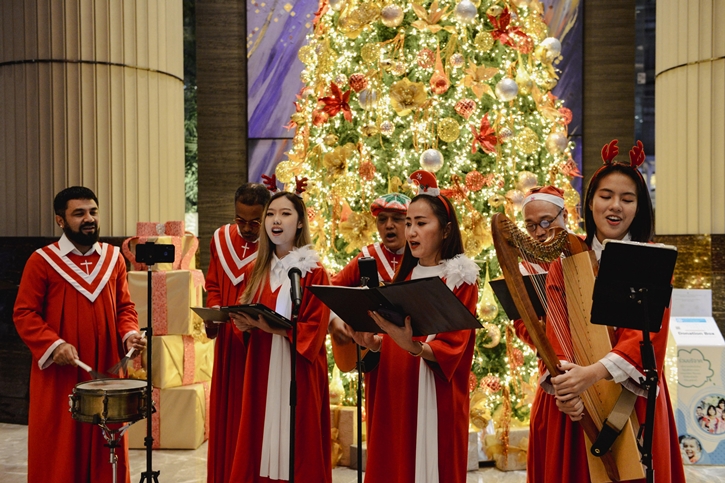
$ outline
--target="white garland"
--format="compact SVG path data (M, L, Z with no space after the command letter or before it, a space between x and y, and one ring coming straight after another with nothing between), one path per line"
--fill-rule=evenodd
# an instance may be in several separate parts
M443 269L442 277L446 280L448 284L452 284L456 289L464 283L471 284L476 283L479 272L479 268L477 264L463 254L459 254L453 258L442 261Z

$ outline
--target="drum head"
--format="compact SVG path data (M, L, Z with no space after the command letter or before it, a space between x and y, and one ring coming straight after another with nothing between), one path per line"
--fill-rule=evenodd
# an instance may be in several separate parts
M139 389L147 386L147 382L143 380L131 379L127 379L105 378L106 379L101 379L82 382L76 385L76 389L87 390L117 391Z

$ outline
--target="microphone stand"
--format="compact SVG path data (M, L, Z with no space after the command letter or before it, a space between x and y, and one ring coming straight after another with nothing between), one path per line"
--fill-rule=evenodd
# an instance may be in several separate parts
M149 482L153 481L158 483L158 477L160 471L152 471L152 448L153 444L152 425L153 402L152 397L153 388L152 383L152 363L153 331L152 314L153 310L152 291L152 274L151 267L154 263L153 260L147 260L147 272L148 276L147 283L147 322L146 335L148 343L146 348L147 352L147 375L146 408L147 432L144 441L146 449L146 472L141 474L141 483L145 481Z
M297 396L296 373L297 351L296 352L297 342L297 327L298 317L301 301L297 299L294 294L291 294L292 303L293 301L291 316L292 327L291 360L290 400L290 430L289 453L289 483L294 483L295 442L296 428L296 414Z

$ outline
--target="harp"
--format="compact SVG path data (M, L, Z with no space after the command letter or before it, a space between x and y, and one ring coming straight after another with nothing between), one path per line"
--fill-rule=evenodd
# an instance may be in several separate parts
M561 346L571 348L571 352L564 350L571 361L581 365L588 365L596 362L611 350L610 327L589 324L596 267L596 260L583 241L574 235L561 231L545 244L540 243L521 231L516 225L503 214L495 214L491 221L492 236L498 260L512 298L541 359L552 376L562 374L558 367L559 359L547 336L545 327L539 320L525 287L519 267L519 261L538 262L550 262L565 254L563 261L564 280L559 282L566 287L567 307L551 307L547 309L567 316L560 317L555 331L559 339L569 339L567 332L571 332L571 342ZM640 462L635 430L636 418L633 414L610 450L599 457L587 452L591 482L598 483L644 478L645 474ZM621 393L621 385L610 381L599 381L581 395L586 411L580 422L587 440L587 451L598 436L605 420ZM536 292L545 305L544 287L538 286ZM569 326L561 327L562 320Z

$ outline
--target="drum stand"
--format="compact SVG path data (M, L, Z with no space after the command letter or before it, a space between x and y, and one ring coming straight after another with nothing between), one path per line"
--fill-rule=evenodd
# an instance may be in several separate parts
M115 452L115 448L121 447L122 437L127 430L133 423L124 424L120 429L112 430L104 423L99 423L98 425L102 430L104 438L107 442L106 446L110 448L110 458L109 462L112 464L113 470L113 483L117 483L117 467L118 457Z

